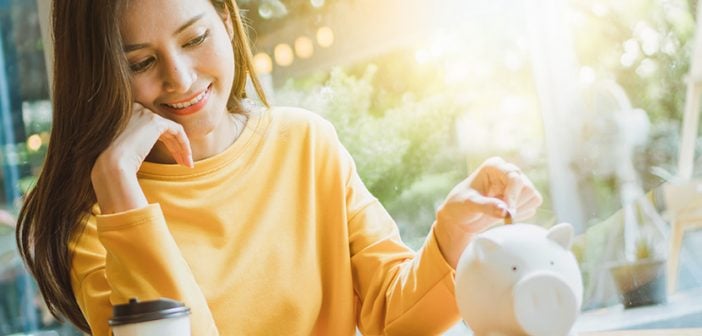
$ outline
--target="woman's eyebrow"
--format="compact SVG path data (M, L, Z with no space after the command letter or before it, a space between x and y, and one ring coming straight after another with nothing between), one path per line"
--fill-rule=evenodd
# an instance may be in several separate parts
M204 16L204 13L202 14L197 15L189 20L175 31L174 34L175 35L179 34L181 32L199 20Z
M176 35L180 33L199 20L204 16L204 13L195 16L187 21L186 23L181 26L175 31L173 35ZM138 44L134 44L126 45L123 47L124 52L129 52L140 49L145 48L150 46L150 44L148 43L142 43Z

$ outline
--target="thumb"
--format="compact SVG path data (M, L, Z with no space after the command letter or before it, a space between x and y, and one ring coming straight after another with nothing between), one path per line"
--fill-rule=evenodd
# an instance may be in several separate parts
M508 209L508 205L502 200L497 198L484 196L472 189L467 196L465 201L467 206L468 206L476 212L480 213L496 218L504 218L507 214Z

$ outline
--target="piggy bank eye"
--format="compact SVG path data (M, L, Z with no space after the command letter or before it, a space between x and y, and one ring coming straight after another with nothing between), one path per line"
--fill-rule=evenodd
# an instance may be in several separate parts
M517 266L512 266L512 271L516 271L515 272L517 271Z

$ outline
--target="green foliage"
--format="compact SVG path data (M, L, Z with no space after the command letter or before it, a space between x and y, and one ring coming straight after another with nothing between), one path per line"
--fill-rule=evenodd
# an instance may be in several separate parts
M630 97L633 106L644 109L648 113L652 126L649 143L639 150L635 159L637 168L642 175L645 190L649 190L662 182L652 171L656 166L668 171L674 171L678 143L679 123L682 117L686 84L684 79L688 74L694 28L694 1L627 0L601 3L604 7L595 5L589 0L570 0L581 19L575 33L576 47L580 63L593 69L599 78L612 78L623 87Z
M410 246L417 248L422 244L426 235L430 228L435 216L435 208L445 197L450 189L462 178L461 173L449 171L445 173L438 173L434 174L428 173L422 176L415 182L396 196L386 202L386 207L398 223L403 240Z
M414 50L395 50L376 57L371 65L365 62L326 73L322 72L290 80L276 92L275 103L301 106L322 114L336 126L340 138L356 160L359 172L367 186L385 205L398 221L405 240L421 237L431 223L436 205L466 173L466 162L472 170L487 156L500 155L517 164L528 174L545 198L543 209L550 208L548 175L538 103L528 59L528 48L519 47L512 37L495 34L501 30L489 31L473 29L465 33L459 53L445 55L445 62L431 62L417 66ZM662 175L653 171L674 171L685 92L685 78L688 72L696 1L627 0L613 1L569 0L578 63L592 71L597 79L612 79L623 87L631 100L632 106L646 111L652 123L648 143L640 148L634 159L643 180L643 189L648 190L660 184ZM587 170L579 173L578 183L583 191L583 207L592 224L600 222L621 207L618 182L611 176L600 175ZM469 134L471 149L459 151L456 144L455 121L459 116L468 119L478 132ZM509 55L524 59L524 66L509 69L501 63ZM555 216L541 212L533 222L542 223ZM519 106L514 113L500 108L513 103ZM464 68L466 75L451 77L451 71ZM591 260L593 251L582 252L584 262ZM633 51L634 55L626 62L624 55ZM524 37L517 30L508 33Z
M434 216L435 206L464 174L465 160L454 143L454 122L459 110L445 97L434 95L417 99L411 94L404 94L400 97L376 86L378 68L372 64L367 66L360 76L351 75L340 69L334 69L327 78L307 78L303 81L289 80L276 96L278 104L301 106L319 113L335 125L339 138L354 158L360 175L369 189L389 210L399 222L404 235L413 247L419 246L418 239L426 234Z

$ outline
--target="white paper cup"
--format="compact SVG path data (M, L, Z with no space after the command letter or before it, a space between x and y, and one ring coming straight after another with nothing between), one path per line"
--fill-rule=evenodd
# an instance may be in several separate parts
M108 321L114 336L158 336L162 335L175 336L190 336L190 318L189 320L190 309L180 302L162 298L157 300L140 302L133 298L128 304L117 305L113 307L113 318Z

